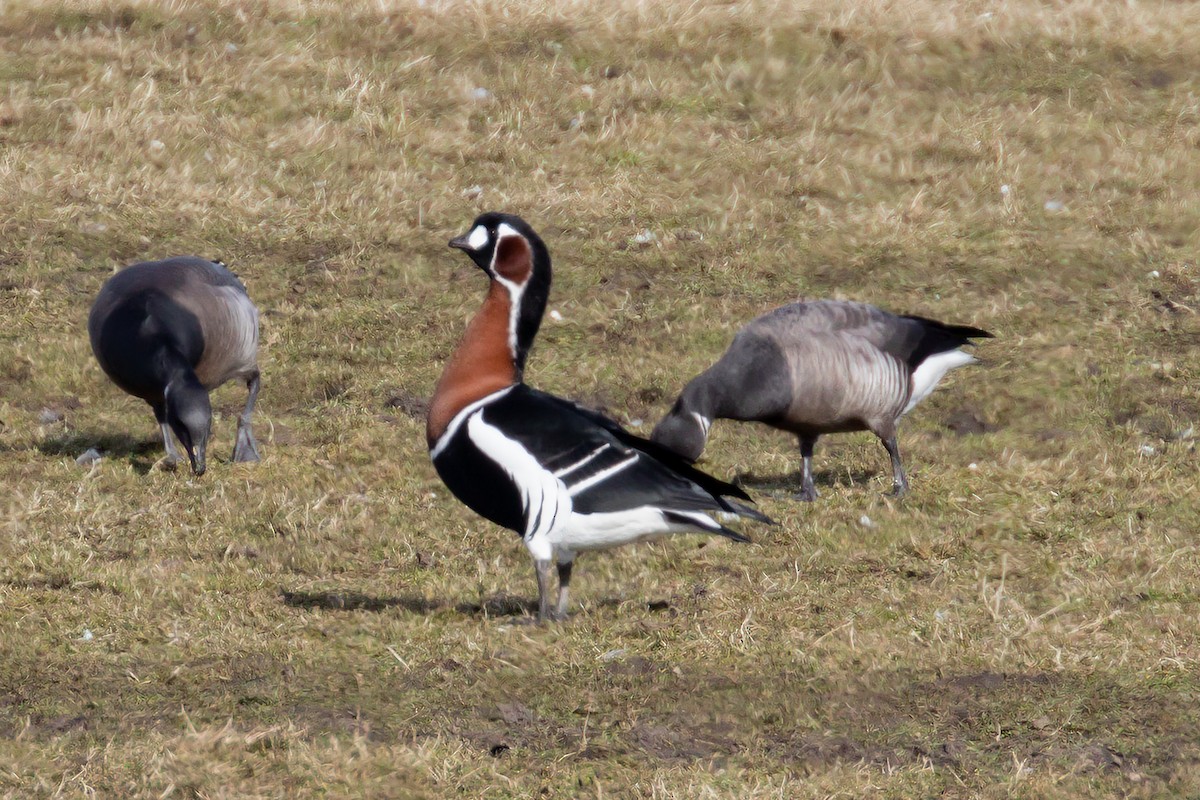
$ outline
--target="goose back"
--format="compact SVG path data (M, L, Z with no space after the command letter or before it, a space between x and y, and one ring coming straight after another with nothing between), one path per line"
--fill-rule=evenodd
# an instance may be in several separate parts
M948 370L974 360L957 349L974 336L988 336L987 332L966 326L953 326L920 317L895 315L871 305L849 301L819 300L793 303L763 315L748 323L736 336L727 353L697 380L702 384L691 391L693 397L707 395L709 402L695 403L703 416L762 421L803 435L869 429L899 417L927 395Z
M195 257L178 257L162 261L137 264L120 271L105 283L92 307L88 323L89 335L96 357L107 374L125 391L148 400L161 395L161 361L167 352L180 355L192 368L201 384L210 390L234 377L248 375L257 370L258 314L239 279L223 265Z

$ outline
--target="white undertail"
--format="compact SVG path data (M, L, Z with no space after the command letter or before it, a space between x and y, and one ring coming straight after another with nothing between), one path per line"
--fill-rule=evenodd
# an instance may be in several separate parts
M929 395L940 381L950 370L977 362L977 358L959 349L934 354L925 359L912 374L912 392L909 401L902 414L906 414Z

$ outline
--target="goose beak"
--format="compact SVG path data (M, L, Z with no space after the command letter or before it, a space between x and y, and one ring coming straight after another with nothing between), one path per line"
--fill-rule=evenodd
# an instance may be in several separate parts
M200 447L193 452L189 451L189 455L194 475L198 477L204 475L206 471L206 448Z
M448 245L449 247L467 251L474 250L468 242L469 234L464 234L449 240Z

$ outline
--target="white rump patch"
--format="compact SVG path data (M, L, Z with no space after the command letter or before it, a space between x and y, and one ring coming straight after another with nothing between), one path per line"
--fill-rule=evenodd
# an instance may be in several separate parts
M977 362L976 358L960 349L934 354L923 361L912 375L911 380L912 390L909 402L902 414L906 414L929 395L940 381L950 370Z
M487 230L481 225L477 225L471 232L468 237L467 242L468 246L475 250L481 250L487 244L489 237Z
M557 547L577 551L602 549L655 539L671 534L693 532L714 531L717 527L716 523L701 512L672 512L695 520L695 524L667 521L662 509L654 506L642 506L621 511L586 514L573 513L566 524L551 539Z
M247 374L256 368L259 335L258 326L258 311L254 304L242 290L231 287L220 287L218 291L223 295L231 313L235 345L232 349L231 358L236 374Z

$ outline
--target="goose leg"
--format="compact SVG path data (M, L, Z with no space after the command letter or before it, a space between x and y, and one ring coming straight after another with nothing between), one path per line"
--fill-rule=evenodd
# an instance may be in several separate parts
M246 405L238 420L237 435L233 458L233 462L258 462L260 458L251 428L251 416L254 409L261 382L260 373L256 371L247 379L248 397Z
M538 606L538 624L544 624L553 619L550 604L550 587L551 577L550 572L553 559L535 559L535 565L539 595Z
M904 496L907 492L909 487L901 460L896 433L893 431L890 436L880 438L890 457L893 474L893 485L892 496L899 498Z
M816 500L819 494L814 485L812 470L812 458L818 436L800 436L799 441L802 457L802 482L801 491L796 495L796 499L803 502L812 502Z
M574 553L559 552L558 557L557 570L559 585L557 601L554 618L560 621L567 619L569 586L573 568Z

